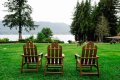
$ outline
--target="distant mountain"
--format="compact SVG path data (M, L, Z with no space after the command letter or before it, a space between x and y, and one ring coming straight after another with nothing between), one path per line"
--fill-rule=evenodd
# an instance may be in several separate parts
M59 23L45 22L41 21L39 22L35 22L36 25L40 25L34 30L32 30L28 32L23 29L23 34L36 34L41 31L43 27L47 27L51 29L54 35L55 34L70 34L70 26L64 23ZM7 34L18 34L18 28L16 31L16 28L12 28L10 31L10 28L6 26L4 27L2 23L2 21L0 21L0 35Z

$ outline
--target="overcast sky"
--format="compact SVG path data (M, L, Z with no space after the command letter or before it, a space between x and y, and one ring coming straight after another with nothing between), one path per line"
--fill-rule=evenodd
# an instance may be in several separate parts
M34 21L45 21L54 22L58 22L62 23L62 22L66 23L70 25L72 21L72 19L71 19L73 16L75 5L76 7L77 0L28 0L28 4L31 5L33 12L31 15ZM5 9L2 4L6 1L8 0L0 0L0 20L3 20L3 18L6 14L5 10L4 12ZM92 1L92 5L96 4L94 3L96 2L97 4L99 0L90 0ZM80 3L82 0L79 0Z

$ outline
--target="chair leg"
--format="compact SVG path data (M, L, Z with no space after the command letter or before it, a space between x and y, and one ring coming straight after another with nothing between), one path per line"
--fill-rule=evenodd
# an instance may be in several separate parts
M98 78L100 76L99 67L98 63L97 61L97 66Z
M76 62L76 71L77 69L77 60Z
M80 76L82 76L82 65L80 63Z
M90 70L92 71L92 66L90 66Z
M44 74L46 77L47 66L46 64L44 70Z
M21 67L21 74L23 71L23 64Z
M78 68L78 63L76 59L76 70L78 70L79 66Z
M42 65L42 60L41 58L40 65L41 67Z
M22 60L21 69L21 74L23 72L23 68L24 64Z
M99 71L99 66L97 66L98 78L100 74Z
M41 67L41 62L38 62L38 68Z
M62 76L64 73L63 68L63 64L62 67Z
M38 74L39 63L37 63L36 67L36 71Z

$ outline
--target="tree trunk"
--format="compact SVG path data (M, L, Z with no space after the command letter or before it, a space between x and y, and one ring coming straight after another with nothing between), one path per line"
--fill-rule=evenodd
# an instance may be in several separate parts
M22 40L22 28L20 24L19 27L19 42L20 40L21 38Z
M97 41L101 42L101 37L99 35L98 39L100 40Z
M23 0L19 0L19 42L21 38L22 40L22 30L21 19L22 21L21 16L21 8L22 4L21 1Z

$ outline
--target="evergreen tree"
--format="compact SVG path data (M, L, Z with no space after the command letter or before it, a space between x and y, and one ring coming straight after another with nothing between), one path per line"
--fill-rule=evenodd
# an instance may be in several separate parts
M118 5L119 1L120 2L119 0L101 0L99 4L101 11L101 15L103 12L103 14L107 19L109 23L109 27L111 36L113 36L117 34L117 16L116 15L118 11L117 11L119 6Z
M71 25L71 32L74 36L75 35L76 40L81 41L79 40L85 41L86 39L90 39L95 38L93 36L94 36L93 32L92 30L95 29L90 25L92 25L91 22L91 1L86 0L86 2L82 1L80 5L78 1L77 3L73 17L73 21ZM92 35L90 34L93 34L93 35Z
M80 15L79 12L80 14L79 10L80 11L79 7L80 5L78 1L77 4L75 8L75 11L73 15L73 21L70 27L71 28L71 32L74 36L75 34L75 39L76 41L79 40L78 37L78 29L80 25L78 20Z
M98 39L100 42L103 41L103 37L105 36L109 36L109 24L106 18L102 15L101 17L100 15L99 21L95 30L96 30L96 34L98 37Z
M117 34L120 34L120 18L118 22L117 25L118 23L117 28Z
M92 10L91 5L91 0L87 1L89 0L86 0L85 4L84 2L83 14L84 12L83 16L84 16L83 20L80 21L82 21L82 25L81 26L83 29L83 36L85 42L86 38L88 40L94 40L94 26L92 26L92 20L91 15L92 11L91 13ZM81 14L81 16L82 16L82 15Z
M93 6L91 16L91 20L92 22L91 23L93 27L94 40L96 40L96 35L94 34L95 32L95 30L99 21L99 16L101 15L100 8L100 7L95 4L95 6Z
M18 31L19 35L19 40L22 39L22 32L23 26L25 30L28 31L32 29L36 29L33 27L35 27L34 23L30 15L32 12L31 6L27 4L27 0L8 0L8 1L4 3L4 6L8 8L8 10L9 14L5 16L3 21L2 21L5 27L6 26L10 27L10 29L14 27L16 27L16 29L20 30Z

